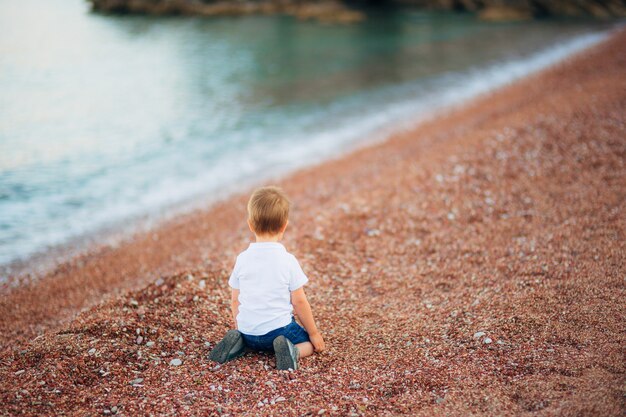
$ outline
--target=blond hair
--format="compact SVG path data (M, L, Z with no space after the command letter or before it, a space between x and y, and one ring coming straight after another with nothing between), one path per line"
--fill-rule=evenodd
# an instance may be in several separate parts
M287 197L281 189L275 186L265 186L254 191L249 200L247 208L248 210L248 218L254 231L258 235L274 235L280 233L287 221L289 216L289 211L291 203Z

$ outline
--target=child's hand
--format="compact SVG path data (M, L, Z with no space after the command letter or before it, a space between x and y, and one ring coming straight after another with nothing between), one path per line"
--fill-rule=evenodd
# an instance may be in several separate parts
M325 350L326 346L325 347L325 342L321 334L321 333L318 332L310 335L310 340L315 350L315 351L320 352Z

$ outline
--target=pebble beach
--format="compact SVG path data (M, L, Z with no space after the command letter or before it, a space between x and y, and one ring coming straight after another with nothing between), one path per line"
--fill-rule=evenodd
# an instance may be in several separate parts
M379 143L276 180L295 203L283 245L298 258L310 281L306 289L316 319L327 343L327 351L302 360L298 372L276 371L273 356L253 353L219 367L205 357L230 326L228 278L236 256L252 239L245 222L246 191L204 210L185 214L113 246L104 245L58 266L41 277L17 276L2 284L0 306L0 415L261 415L414 416L461 415L575 415L622 416L626 411L626 332L626 266L626 31L614 32L610 39L551 68L454 109Z

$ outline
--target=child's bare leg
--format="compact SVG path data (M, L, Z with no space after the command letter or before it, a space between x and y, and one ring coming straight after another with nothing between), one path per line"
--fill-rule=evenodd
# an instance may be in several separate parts
M309 356L313 354L314 350L313 346L311 342L305 342L294 345L298 348L299 352L299 357L301 358Z

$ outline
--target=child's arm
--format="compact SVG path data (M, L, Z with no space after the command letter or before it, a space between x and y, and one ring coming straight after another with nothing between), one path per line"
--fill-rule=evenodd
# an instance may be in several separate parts
M237 327L237 322L236 318L238 314L239 310L239 307L240 303L238 299L240 291L239 289L233 289L235 288L231 289L231 310L232 316L234 323L236 329Z
M298 289L291 292L291 302L298 317L309 335L311 341L316 351L323 351L325 348L325 342L315 323L310 305L306 297L303 286Z

